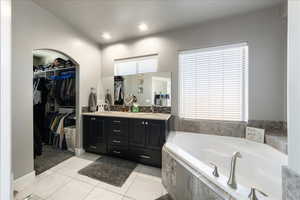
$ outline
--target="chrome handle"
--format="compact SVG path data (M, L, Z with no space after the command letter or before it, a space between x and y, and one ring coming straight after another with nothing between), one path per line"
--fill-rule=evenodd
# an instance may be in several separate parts
M118 140L114 140L111 142L116 143L120 143L122 142Z
M145 159L150 159L152 157L144 155L140 155L139 157Z
M92 117L91 120L96 120L96 118L94 117Z
M95 146L90 146L90 148L94 149L98 148Z
M210 161L210 165L213 166L214 169L212 173L215 177L219 177L218 168L218 166L211 162Z
M148 125L148 122L146 120L145 125Z
M122 131L118 130L115 130L117 129L113 130L113 132L118 133Z
M254 187L253 188L252 186L251 191L248 197L250 200L258 200L257 196L256 195L256 191L263 195L263 196L268 197L268 195L260 190Z
M113 120L113 123L120 123L120 121L118 120Z
M119 151L115 151L114 149L113 153L117 154L121 154L121 152Z

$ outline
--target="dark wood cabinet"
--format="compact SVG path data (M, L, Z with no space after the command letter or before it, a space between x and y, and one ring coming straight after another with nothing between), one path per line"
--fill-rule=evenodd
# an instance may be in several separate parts
M106 153L107 151L107 136L106 132L107 132L106 124L106 120L105 118L88 116L84 118L83 123L84 135L83 139L84 147L87 151L98 153Z
M160 120L137 119L129 118L98 117L97 117L84 116L83 124L84 136L84 147L86 151L91 152L110 155L133 160L141 163L161 167L161 153L164 142L165 144L165 139L168 132L168 121Z
M154 120L149 120L145 122L146 124L146 141L145 146L150 149L157 150L161 150L162 147L165 141L166 134L165 136L166 128L165 123L164 121Z
M143 148L144 147L145 147L146 136L147 132L146 134L145 120L143 119L131 119L130 121L130 125L129 142L130 146L139 147Z

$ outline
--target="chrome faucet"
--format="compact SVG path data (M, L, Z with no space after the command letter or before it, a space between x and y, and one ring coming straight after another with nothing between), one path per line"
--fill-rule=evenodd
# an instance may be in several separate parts
M262 194L263 196L267 197L269 196L265 193L261 191L256 188L252 187L251 190L251 191L248 197L249 197L250 200L258 200L258 199L256 195L256 191Z
M233 156L231 160L231 169L229 178L227 184L228 185L232 188L235 189L237 189L236 177L235 176L236 166L236 162L237 158L242 158L242 156L240 152L235 152L233 155Z

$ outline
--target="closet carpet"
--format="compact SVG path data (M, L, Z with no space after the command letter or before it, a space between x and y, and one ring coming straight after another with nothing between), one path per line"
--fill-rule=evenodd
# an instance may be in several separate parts
M34 168L36 172L36 175L38 175L49 169L62 162L74 156L74 153L71 152L66 150L61 150L53 147L49 145L43 145L43 152L41 156L37 156L34 160Z

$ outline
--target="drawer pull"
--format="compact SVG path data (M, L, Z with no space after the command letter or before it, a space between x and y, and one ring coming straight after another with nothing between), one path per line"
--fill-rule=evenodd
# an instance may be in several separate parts
M118 130L113 130L114 133L120 133L122 131Z
M118 120L113 120L113 123L120 123L120 121Z
M97 120L96 119L95 117L93 117L89 119L93 120Z
M119 151L114 150L113 153L117 154L121 154L121 152Z
M98 148L95 146L90 146L90 148L94 149Z
M139 157L145 159L151 159L151 157L149 156L144 155L140 155Z
M114 140L111 142L116 143L120 143L122 142L118 140Z

